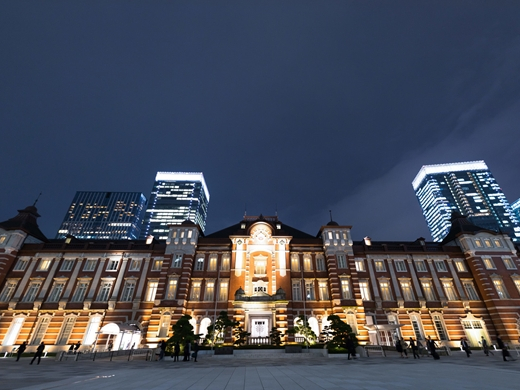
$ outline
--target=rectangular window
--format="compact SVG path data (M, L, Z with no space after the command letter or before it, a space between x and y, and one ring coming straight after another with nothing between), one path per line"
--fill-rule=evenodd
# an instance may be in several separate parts
M455 290L451 281L445 281L442 283L446 296L446 298L450 301L454 301L458 299Z
M329 295L328 286L327 282L323 281L318 282L320 300L324 301L325 300L329 300Z
M433 321L439 337L439 340L443 341L447 341L448 339L447 332L444 326L444 324L440 315L433 315Z
M305 256L304 259L304 271L308 272L311 271L312 271L311 257L309 256Z
M29 259L20 258L16 264L13 270L16 271L25 271L26 268L29 262Z
M198 257L196 261L195 268L196 271L203 271L204 267L204 257Z
M389 282L387 281L380 281L380 286L382 299L385 301L389 301L393 300L390 288Z
M359 285L361 296L363 301L367 301L371 300L371 297L369 287L369 282L367 281L361 281L360 280Z
M520 280L517 276L517 278L514 278L513 281L519 293L520 293Z
M351 293L350 284L350 280L348 279L341 279L341 283L342 297L344 299L351 299Z
M363 259L356 259L355 262L356 271L360 272L364 272L366 271L365 264Z
M121 301L124 302L130 302L134 299L133 298L135 287L135 281L133 280L127 280L124 285L121 297Z
M64 259L60 269L60 271L71 271L73 267L74 263L74 260L72 259Z
M493 247L492 242L491 244L491 240L487 239L484 239L485 246L489 248Z
M98 330L99 330L100 325L101 321L101 317L99 316L94 316L96 317L91 317L85 333L85 335L83 343L85 345L91 345L95 342Z
M96 267L97 261L96 259L87 259L84 266L83 271L94 271Z
M172 267L175 268L181 268L182 260L182 256L181 254L178 254L174 255L174 258L172 263Z
M65 285L65 283L63 282L58 282L56 283L55 283L47 300L47 302L58 302L60 298Z
M493 279L493 283L496 289L498 295L500 299L509 299L509 295L502 280L500 279L495 279L497 278Z
M463 281L463 286L465 291L467 295L469 300L479 300L479 297L475 289L473 282L469 281Z
M71 300L71 302L81 302L84 300L89 283L87 282L78 282L78 284L73 296Z
M510 270L514 270L517 269L517 268L514 263L512 259L508 257L503 257L503 261L506 268L506 269Z
M496 269L496 267L492 259L488 257L483 257L482 260L486 269Z
M158 287L158 281L149 281L148 284L145 300L149 302L151 302L155 301L155 299Z
M37 271L48 271L50 267L52 260L53 259L41 259L38 267Z
M227 301L228 297L228 282L226 281L221 281L219 285L219 291L218 300L222 302L223 302Z
M76 320L76 316L68 316L70 317L66 317L64 321L59 335L56 344L59 345L67 345L70 335L71 334Z
M50 323L50 317L42 317L38 323L33 338L31 342L32 345L36 345L40 344L45 334Z
M435 261L435 266L437 271L440 272L447 272L447 268L445 262L443 261Z
M29 286L29 287L23 299L22 298L22 302L34 302L34 301L41 286L41 282L32 282Z
M129 266L129 271L139 271L141 266L141 259L132 259Z
M395 267L398 272L405 272L407 271L406 266L404 260L395 260Z
M201 282L193 282L192 286L191 291L190 299L194 301L199 301L200 299L201 286Z
M17 285L17 281L8 281L0 294L0 302L9 302L15 291Z
M170 300L174 300L176 297L176 293L178 281L177 279L169 279L167 288L166 299Z
M291 271L300 271L300 264L298 255L296 255L291 257Z
M421 282L424 294L425 299L428 301L434 301L437 299L436 298L431 281L423 281Z
M404 300L407 301L414 301L415 299L412 288L411 283L408 281L401 281L401 287L403 295Z
M375 270L378 272L385 272L386 270L385 264L384 261L380 260L376 260L375 262L374 260Z
M230 256L227 254L225 254L223 255L222 256L221 271L229 271L230 269Z
M266 262L265 257L261 259L255 258L254 263L254 271L255 275L266 275Z
M315 296L314 283L313 281L305 281L305 292L306 300L315 300Z
M318 256L317 258L316 256L316 265L317 271L326 271L324 258L322 256Z
M163 263L163 260L161 259L154 259L153 262L152 267L152 271L160 271L162 267Z
M342 268L347 268L346 256L343 254L338 254L337 256L337 260L338 268L344 269Z
M204 301L213 301L214 299L214 285L216 284L212 281L206 281L206 286L205 290Z
M119 262L119 260L117 259L110 259L107 266L106 270L109 271L117 271L118 266Z
M216 271L217 269L217 257L215 256L211 256L209 260L208 269L208 271Z
M478 248L479 246L479 248L483 246L481 241L479 239L475 239L475 243Z
M494 242L495 246L498 247L502 247L502 244L500 240L499 239L495 239Z
M301 282L299 281L293 281L292 284L292 297L294 301L300 301L302 300L301 287Z
M466 272L467 270L463 260L455 260L454 262L457 272Z
M100 302L107 302L109 298L109 296L113 282L111 281L103 281L101 284L99 292L96 300Z
M415 261L415 264L417 272L427 272L427 269L424 261L422 260L419 260Z

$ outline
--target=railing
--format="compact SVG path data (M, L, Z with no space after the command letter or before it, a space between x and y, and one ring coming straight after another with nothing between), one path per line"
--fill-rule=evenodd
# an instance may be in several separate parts
M58 355L57 360L60 361L72 359L75 361L84 360L90 360L94 361L97 359L109 359L111 362L114 357L119 357L123 356L126 357L128 361L133 360L135 356L144 357L148 361L153 359L153 349L130 349L128 350L107 351L103 352L88 352L84 353L80 352L76 353L70 353L63 351Z
M367 345L365 346L364 347L364 348L368 358L370 355L370 353L376 354L380 354L384 357L386 357L386 353L382 345Z
M248 337L247 344L250 345L270 345L271 343L271 341L269 337Z

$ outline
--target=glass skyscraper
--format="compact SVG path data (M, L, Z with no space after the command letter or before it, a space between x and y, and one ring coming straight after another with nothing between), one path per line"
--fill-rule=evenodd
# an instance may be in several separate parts
M80 239L110 239L114 240L127 239L139 239L143 213L146 206L146 198L142 193L136 192L89 192L77 191L58 232L56 238L62 239L70 235Z
M450 220L452 210L456 210L467 217L474 224L483 228L508 234L517 242L520 238L520 223L500 187L483 160L467 162L431 165L423 166L412 183L416 195L434 241L442 241L449 231L451 225Z
M144 238L151 235L160 240L167 240L169 229L168 225L177 225L188 219L199 225L203 232L205 229L208 205L210 197L209 192L204 179L203 173L179 172L158 172L153 186L145 216L144 226L140 237Z
M511 207L517 218L518 219L520 220L520 198L515 201L511 203Z

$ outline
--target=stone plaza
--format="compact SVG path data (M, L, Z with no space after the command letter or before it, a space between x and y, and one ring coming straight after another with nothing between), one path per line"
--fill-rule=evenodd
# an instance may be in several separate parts
M492 389L517 389L520 381L520 360L504 362L499 351L487 358L482 351L474 351L471 357L467 358L464 353L457 351L450 356L442 356L438 362L427 356L417 360L412 358L404 359L391 352L387 357L365 357L350 361L343 357L317 357L306 353L276 358L268 357L238 356L220 357L201 355L197 362L174 362L172 358L166 356L163 361L147 361L142 358L129 361L124 357L110 361L106 359L93 361L85 360L56 361L54 357L43 359L40 365L29 365L31 357L24 357L17 363L14 358L0 359L0 387L5 390L17 389L32 390L59 389L140 389L161 390L165 389L188 390L246 390L347 389L463 389L467 388Z

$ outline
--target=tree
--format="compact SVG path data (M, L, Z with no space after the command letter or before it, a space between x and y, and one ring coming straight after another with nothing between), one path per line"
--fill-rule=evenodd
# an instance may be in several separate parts
M225 333L228 328L237 326L238 322L230 318L229 317L227 311L221 311L215 323L209 326L208 327L208 332L206 338L211 345L215 345L219 341L224 341L225 337Z
M282 342L282 339L283 333L275 327L273 327L269 335L271 342L272 345L280 346Z
M328 327L328 332L331 336L328 341L329 345L337 347L341 347L345 346L348 336L353 340L356 347L357 347L358 343L356 335L352 332L352 328L348 324L341 320L339 316L335 315L329 315L327 319L330 323Z
M173 332L173 336L166 341L168 353L173 350L173 346L178 342L182 347L187 341L191 341L197 338L197 337L194 333L193 327L189 321L193 318L188 315L183 315L172 327Z
M309 346L312 342L316 342L317 336L309 325L306 317L304 315L296 317L295 322L294 320L295 325L293 328L289 328L287 332L295 335L297 334L303 338L306 345Z
M238 321L237 320L236 324L233 329L233 335L235 339L234 343L233 344L237 346L244 345L247 341L247 339L250 335L250 333L245 331Z

